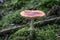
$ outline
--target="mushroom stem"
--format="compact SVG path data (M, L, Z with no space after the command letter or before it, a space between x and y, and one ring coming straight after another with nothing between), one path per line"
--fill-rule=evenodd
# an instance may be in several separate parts
M31 19L30 28L32 30L34 30L34 25L33 27L34 19Z
M30 28L30 36L31 40L32 40L34 33L34 29L33 22L34 24L34 19L31 19Z

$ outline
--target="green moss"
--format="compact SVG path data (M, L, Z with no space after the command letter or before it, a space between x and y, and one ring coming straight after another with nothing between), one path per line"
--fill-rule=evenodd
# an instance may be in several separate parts
M8 23L20 24L26 24L28 21L29 20L25 18L20 15L20 11L16 11L15 13L11 14L8 15L4 17L0 23L1 26L6 25L10 24Z
M2 15L6 15L4 16L3 17L1 21L0 19L0 31L2 27L9 24L9 23L20 24L26 24L29 20L26 19L22 17L21 18L20 11L27 10L41 10L47 13L48 9L49 11L53 5L60 5L60 0L3 0L6 1L2 4L0 4L0 14ZM52 25L45 26L44 24L44 27L40 27L40 29L36 28L35 27L36 36L36 40L55 40L56 36L55 38L55 32L54 31L57 27L54 23L53 27ZM15 33L11 35L10 35L9 39L12 40L22 40L26 39L27 36L29 39L29 27L24 27L26 28L23 28L19 30ZM37 19L34 21L40 21L42 19ZM12 11L12 13L11 14L8 12ZM58 31L58 29L56 33L60 32ZM44 17L43 19L45 19ZM39 25L38 24L38 26L39 26ZM8 26L7 25L7 27L8 27ZM2 39L3 39L3 38L2 37Z
M26 23L26 21L22 21L27 19L26 19L20 16L19 12L20 13L20 11L22 11L22 10L27 10L28 9L29 10L30 9L30 10L41 10L47 12L53 5L59 5L59 3L60 3L59 0L58 1L57 0L49 0L49 1L48 0L45 0L43 1L43 0L38 0L36 1L36 0L5 0L4 4L2 4L3 6L2 6L1 15L3 13L3 15L5 15L7 13L8 15L4 16L3 20L6 20L4 21L4 24L8 24L8 23L16 23L16 24L19 24L22 23L23 24L23 23ZM9 12L12 11L12 14L8 14ZM17 12L13 12L13 10ZM9 11L9 10L11 10ZM18 11L18 10L20 10ZM39 19L39 20L41 20ZM13 2L14 1L14 2ZM56 2L57 2L57 3ZM0 23L1 24L1 23ZM3 24L2 24L3 25Z
M36 37L35 40L55 40L56 36L55 32L52 30L46 29L48 30L42 30L44 29L41 30L37 28L35 28L35 33ZM23 28L19 30L15 33L10 36L9 39L9 40L13 40L22 39L23 40L27 38L28 40L29 36L29 27L24 27L26 28Z

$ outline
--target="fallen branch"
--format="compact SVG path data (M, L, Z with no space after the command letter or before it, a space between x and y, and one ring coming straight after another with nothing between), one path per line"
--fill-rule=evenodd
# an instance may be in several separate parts
M47 20L39 21L34 23L35 26L42 26L48 24L52 24L57 22L60 18L60 17L54 17L56 18L52 18Z
M34 26L42 26L44 23L44 25L53 23L57 22L55 21L60 19L60 17L54 17L56 18L47 19L49 20L39 21L34 23ZM28 24L21 26L17 26L11 29L8 29L0 31L0 35L5 34L9 34L10 32L14 32L11 30L20 29L28 25L29 23Z
M0 35L8 34L12 32L14 31L12 30L19 29L20 29L26 26L28 24L20 26L15 26L14 28L2 30L0 31Z

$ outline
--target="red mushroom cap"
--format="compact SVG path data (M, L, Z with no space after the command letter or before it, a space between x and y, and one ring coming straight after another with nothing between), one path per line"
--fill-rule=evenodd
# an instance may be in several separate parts
M45 13L41 11L37 10L24 10L26 11L22 11L21 14L20 12L21 16L28 18L36 18L45 16Z

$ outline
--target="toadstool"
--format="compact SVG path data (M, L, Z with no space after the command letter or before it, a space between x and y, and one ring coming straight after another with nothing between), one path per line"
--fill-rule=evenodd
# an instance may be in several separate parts
M34 29L33 24L35 18L40 18L46 15L45 14L43 11L35 10L24 10L26 11L22 11L20 14L20 15L29 19L31 19L30 28L30 34L32 37Z

